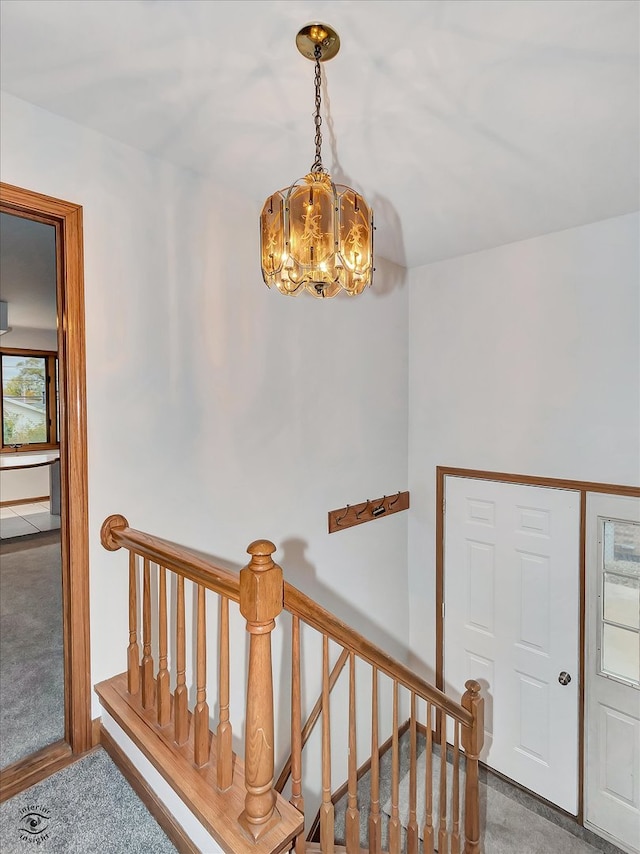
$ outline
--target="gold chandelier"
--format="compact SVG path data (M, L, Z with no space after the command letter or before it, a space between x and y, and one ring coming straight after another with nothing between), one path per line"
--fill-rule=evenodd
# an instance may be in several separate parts
M341 291L353 296L361 293L371 283L373 274L373 216L370 208L361 195L349 187L334 183L322 163L321 152L321 63L335 57L340 47L339 37L332 28L324 24L312 23L302 28L295 39L301 54L315 62L315 159L308 174L287 188L273 193L266 200L260 217L262 275L267 286L275 285L282 294L297 295L305 290L319 298L333 297Z

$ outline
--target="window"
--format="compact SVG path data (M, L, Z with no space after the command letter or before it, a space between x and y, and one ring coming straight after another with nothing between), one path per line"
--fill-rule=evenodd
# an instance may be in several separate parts
M601 563L601 630L600 637L601 659L600 665L602 674L640 687L640 523L601 518L601 541L600 545Z
M52 352L2 349L1 354L0 370L2 390L2 451L25 447L32 450L59 447L58 427L57 354Z

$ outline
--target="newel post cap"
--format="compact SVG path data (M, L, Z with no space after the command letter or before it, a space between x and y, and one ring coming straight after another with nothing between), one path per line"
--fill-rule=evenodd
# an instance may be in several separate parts
M473 718L471 729L463 732L463 745L469 759L477 759L482 750L484 741L484 699L481 695L481 684L475 680L468 680L465 684L466 691L462 698L461 704L466 710L470 712Z
M252 542L247 548L247 553L251 555L252 559L251 563L257 562L261 563L260 558L267 559L267 563L271 555L276 551L276 547L274 543L265 539L259 539Z

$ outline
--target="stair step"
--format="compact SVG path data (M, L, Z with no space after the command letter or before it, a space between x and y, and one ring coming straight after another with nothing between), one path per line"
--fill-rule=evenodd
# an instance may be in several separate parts
M155 723L155 709L142 709L139 695L130 695L127 690L127 675L123 673L95 686L101 704L184 802L223 849L231 854L272 854L289 850L291 842L303 827L303 816L278 794L275 806L282 819L256 842L249 838L238 823L238 819L244 808L245 789L244 762L234 754L232 786L224 792L219 792L216 784L215 735L211 734L210 762L201 768L195 768L191 760L193 754L192 735L186 745L178 746L174 743L172 725L160 729Z

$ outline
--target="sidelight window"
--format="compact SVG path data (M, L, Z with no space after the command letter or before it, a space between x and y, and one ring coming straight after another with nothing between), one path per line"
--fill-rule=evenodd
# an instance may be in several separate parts
M602 675L613 677L640 687L640 523L601 518L600 540L601 570L600 669Z

